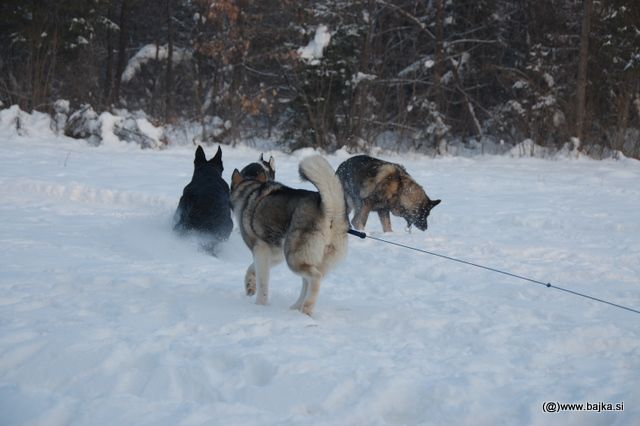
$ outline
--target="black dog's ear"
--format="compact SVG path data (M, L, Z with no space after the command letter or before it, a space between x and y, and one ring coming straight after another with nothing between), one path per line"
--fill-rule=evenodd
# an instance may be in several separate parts
M261 152L259 161L262 162L266 162L264 161L263 152L262 154Z
M222 169L223 171L222 155L222 151L220 145L214 157L210 161L213 165L219 167L221 171Z
M437 200L432 200L431 203L431 208L432 208L441 203L441 200L439 199Z
M206 157L203 149L199 144L198 146L195 155L194 164L198 165L201 164L206 163Z

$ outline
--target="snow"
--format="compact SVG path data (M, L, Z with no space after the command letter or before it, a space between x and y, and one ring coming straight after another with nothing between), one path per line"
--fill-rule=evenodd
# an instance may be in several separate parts
M376 79L377 77L376 75L359 72L358 72L352 77L351 82L354 86L354 87L358 85L360 82L365 81L372 81Z
M540 425L583 424L637 425L640 420L640 334L637 315L533 284L368 239L350 238L348 258L324 279L313 319L287 308L297 297L300 282L284 265L273 269L270 305L258 306L243 293L243 277L251 258L236 229L218 259L198 251L197 241L177 237L171 230L171 219L183 187L192 175L193 147L146 150L123 142L92 147L81 141L55 136L38 121L20 137L0 119L0 411L3 425L186 425L219 424L247 425L524 424ZM429 230L405 233L402 219L391 217L395 233L383 234L376 216L370 216L367 231L377 237L499 268L640 309L640 224L636 218L640 205L640 163L632 160L543 159L498 157L430 157L379 153L379 157L402 163L431 197L444 199L431 213ZM625 403L624 412L547 414L541 410L543 401ZM314 151L307 149L288 155L274 151L278 179L291 186L311 188L298 180L297 163ZM223 146L224 178L259 157L260 150ZM350 156L343 150L327 157L334 167ZM206 147L209 157L217 147Z
M157 127L150 123L147 118L142 117L135 120L138 128L140 132L155 141L157 147L159 145L164 133L163 127Z
M55 112L62 113L68 114L70 111L70 102L67 100L60 99L55 101L53 107Z
M566 123L566 119L564 113L560 110L558 109L553 112L553 117L552 119L554 127L558 128Z
M120 140L114 133L115 126L123 122L123 118L112 114L106 111L101 113L99 117L101 138L101 143L109 145L116 145L120 144Z
M435 66L435 61L433 60L431 54L427 56L419 59L403 69L398 73L398 77L405 77L409 75L418 71L422 67L429 69Z
M314 37L307 45L298 49L297 52L300 58L304 60L310 65L318 65L323 55L324 50L329 44L331 36L326 25L319 25L316 30Z
M51 119L49 115L41 112L35 111L31 113L27 113L21 110L16 104L8 108L0 110L0 136L14 136L18 135L22 136L53 137L54 133L51 128Z
M452 71L448 71L440 78L440 82L443 84L449 84L453 79L453 75Z

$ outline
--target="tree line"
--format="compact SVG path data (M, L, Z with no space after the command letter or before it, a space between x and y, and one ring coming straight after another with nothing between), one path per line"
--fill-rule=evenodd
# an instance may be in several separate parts
M225 123L202 135L205 141L233 143L247 136L275 137L286 149L311 146L332 150L344 146L360 150L388 141L401 147L438 152L453 139L470 146L490 142L509 145L527 139L550 149L561 149L568 141L597 157L615 150L640 159L640 3L636 0L306 0L5 0L0 7L0 102L5 106L17 104L24 110L52 110L56 99L68 99L74 107L87 104L99 111L119 109L141 110L161 125L189 120L211 130L207 124ZM300 51L319 35L330 37L326 45L316 45L317 57L305 58Z

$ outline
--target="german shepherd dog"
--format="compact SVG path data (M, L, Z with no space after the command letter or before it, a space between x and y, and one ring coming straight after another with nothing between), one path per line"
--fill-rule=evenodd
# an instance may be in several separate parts
M264 160L263 154L261 154L258 162L251 163L242 169L240 172L243 178L249 178L256 179L263 174L266 178L266 180L275 180L275 159L271 155L268 162Z
M355 209L352 225L359 230L364 229L370 211L377 211L384 232L392 232L390 213L405 219L409 230L413 224L422 231L428 228L427 219L432 208L439 204L442 200L431 200L420 185L415 182L407 172L403 166L364 155L359 155L348 159L339 166L336 173L342 184L346 195L346 201L349 213Z
M301 178L311 182L319 192L291 188L276 182L267 180L263 174L253 178L245 178L237 169L233 172L231 186L231 205L243 239L253 254L253 264L249 266L245 278L245 288L248 296L257 293L256 304L266 304L268 300L270 267L284 260L292 272L302 277L302 286L299 298L291 307L309 315L313 312L322 279L332 266L345 256L347 249L347 232L349 227L342 187L329 163L321 156L316 155L303 159L298 167Z
M198 232L204 239L203 248L213 254L218 243L227 240L233 228L233 224L230 211L229 186L222 177L223 168L221 147L211 160L207 161L204 151L200 145L195 152L194 171L191 181L184 189L174 216L174 230L180 233Z

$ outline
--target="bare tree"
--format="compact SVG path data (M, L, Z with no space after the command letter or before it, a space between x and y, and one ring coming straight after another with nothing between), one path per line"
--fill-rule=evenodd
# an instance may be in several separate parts
M128 24L130 0L122 0L120 10L118 23L119 27L118 52L117 58L116 71L114 78L114 83L113 96L110 103L117 104L120 102L121 81L127 60L127 53L128 35L129 28Z
M164 118L166 123L171 122L173 117L173 87L174 83L173 66L174 37L173 22L173 9L172 0L166 0L166 12L167 34L167 52L166 69L165 92L165 99Z
M583 0L583 5L582 26L580 40L580 54L576 94L576 126L575 133L578 139L582 140L584 136L584 125L586 113L586 93L588 80L587 79L587 73L589 54L589 40L593 0Z

